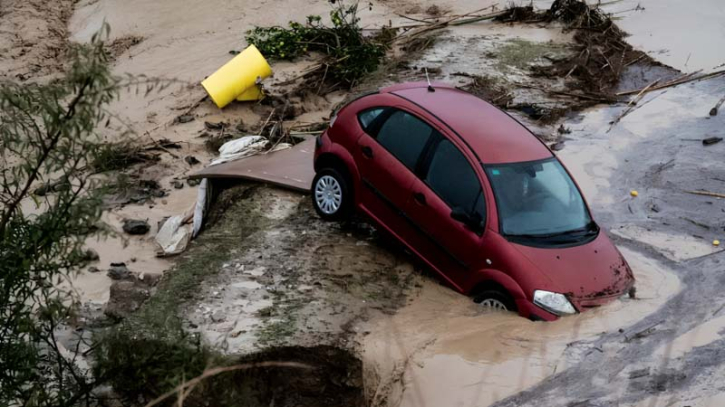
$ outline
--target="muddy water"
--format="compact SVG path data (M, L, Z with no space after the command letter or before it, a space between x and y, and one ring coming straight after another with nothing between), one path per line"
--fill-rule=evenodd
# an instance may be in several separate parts
M630 35L627 40L631 45L646 52L657 60L685 72L691 72L702 69L706 71L725 63L725 48L718 43L719 39L725 38L725 4L720 0L699 0L695 2L679 0L624 0L613 3L603 8L618 17L617 24ZM635 10L638 6L644 9Z
M112 210L103 214L102 219L111 229L114 233L108 236L91 238L86 241L85 247L95 250L99 256L99 260L88 266L98 268L100 272L90 273L86 267L70 281L83 302L90 302L98 304L105 303L108 299L111 279L106 276L106 270L112 262L124 262L131 271L139 274L152 275L161 274L173 264L170 259L157 257L157 247L154 238L158 229L158 225L165 217L184 214L190 211L196 198L196 188L186 186L181 190L172 190L168 196L163 198L157 198L154 203L143 205L132 205ZM151 227L150 232L143 236L129 236L122 231L122 224L124 219L137 219L146 220Z
M682 261L713 254L722 250L717 247L713 246L710 242L690 236L676 233L668 233L649 230L642 227L632 225L628 225L611 231L615 235L642 242L655 248L666 257L674 261Z
M664 357L668 359L676 359L683 356L695 348L707 345L723 338L722 334L725 330L725 315L712 319L679 336L656 351L654 357Z
M635 252L621 249L637 276L638 300L621 299L601 308L551 323L534 323L512 314L482 313L469 299L443 287L426 284L420 295L396 315L369 328L372 333L364 340L365 362L373 366L368 373L369 380L379 380L379 389L389 388L388 406L488 405L529 387L577 362L588 352L596 351L609 352L607 348L599 350L576 346L565 352L572 344L593 339L600 334L624 328L653 312L680 290L679 279L661 265Z

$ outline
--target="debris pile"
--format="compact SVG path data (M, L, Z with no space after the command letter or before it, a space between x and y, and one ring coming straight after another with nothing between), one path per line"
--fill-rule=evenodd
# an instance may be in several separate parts
M305 24L291 22L288 28L280 27L257 27L247 33L246 39L249 44L253 44L266 56L273 59L292 60L308 52L319 52L326 56L322 62L295 79L304 79L306 86L324 94L340 88L350 88L358 84L362 77L376 70L383 59L389 44L390 35L379 35L373 38L364 37L357 17L358 3L348 6L339 0L330 14L332 26L324 25L320 16L309 16Z

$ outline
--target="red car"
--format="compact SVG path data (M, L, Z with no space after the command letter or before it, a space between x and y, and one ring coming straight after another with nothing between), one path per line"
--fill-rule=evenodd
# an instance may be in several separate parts
M368 216L379 226L394 236L435 271L453 288L472 297L483 306L514 311L533 320L552 320L597 306L626 293L633 287L634 277L625 259L594 221L578 187L564 166L551 151L526 128L507 114L475 96L445 84L407 83L389 87L360 97L341 108L332 119L329 128L317 140L314 165L316 174L311 190L315 210L325 220L346 220L356 211Z

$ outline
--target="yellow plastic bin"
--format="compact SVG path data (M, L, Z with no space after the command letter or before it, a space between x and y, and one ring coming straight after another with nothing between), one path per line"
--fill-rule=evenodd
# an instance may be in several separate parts
M256 101L260 100L264 97L264 93L261 85L256 84L253 86L246 90L240 95L235 99L240 102L249 101Z
M202 85L216 105L220 108L224 107L248 90L256 85L257 78L264 79L271 75L272 71L270 66L260 52L254 45L250 46L231 60L202 82Z

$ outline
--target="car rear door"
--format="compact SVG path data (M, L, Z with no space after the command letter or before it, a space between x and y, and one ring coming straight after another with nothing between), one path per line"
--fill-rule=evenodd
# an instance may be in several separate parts
M360 192L360 202L363 210L403 240L408 238L412 230L410 226L401 215L410 195L410 188L416 177L414 173L420 161L421 156L431 138L433 129L413 114L400 108L388 107L378 114L374 114L374 108L368 109L357 114L364 133L359 137L353 156L361 175L362 187ZM370 120L371 115L375 115L374 119Z
M438 132L419 171L411 187L411 194L405 208L406 215L419 231L417 237L412 241L414 248L431 264L456 288L462 291L467 281L484 260L483 236L486 222L486 205L480 177L482 173L475 170L474 165L456 144ZM476 222L463 222L452 217L452 213L455 208L460 214L465 214Z

